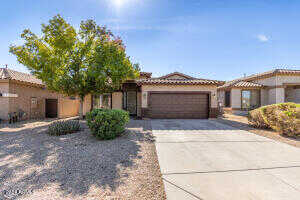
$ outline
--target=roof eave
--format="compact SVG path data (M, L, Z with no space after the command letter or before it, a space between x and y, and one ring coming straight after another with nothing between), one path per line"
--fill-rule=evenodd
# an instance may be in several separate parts
M5 83L9 82L9 79L0 79L0 82L3 82L1 83L5 82Z
M300 70L289 70L283 71L286 69L278 69L274 70L267 72L259 74L254 75L250 75L249 77L242 78L242 80L249 81L261 79L267 78L279 75L285 75L296 76L300 76Z
M46 88L46 85L44 84L34 83L32 82L22 81L14 79L10 79L8 80L18 84L28 85L42 88Z
M264 86L230 86L226 87L218 87L218 90L223 90L238 89L263 89L267 87Z
M139 82L136 84L140 86L145 85L180 85L178 86L183 85L199 85L210 86L214 85L212 86L218 86L218 84L216 83L162 83L164 82L158 83L151 83Z

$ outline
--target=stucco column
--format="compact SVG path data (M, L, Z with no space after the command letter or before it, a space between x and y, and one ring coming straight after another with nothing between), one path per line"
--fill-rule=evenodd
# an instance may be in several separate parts
M284 103L285 101L285 88L276 88L275 92L276 90L276 103Z
M115 109L119 109L119 110L123 109L122 104L123 106L122 100L123 102L123 96L122 92L115 92L113 93L112 94L112 108Z
M268 95L269 97L268 92L268 90L264 89L261 89L260 92L261 99L260 102L261 105L259 106L263 106L268 105L268 100L269 102Z
M148 92L144 91L142 91L142 95L141 100L142 100L141 105L142 108L147 108L148 106Z
M231 107L234 109L241 109L241 89L231 89Z

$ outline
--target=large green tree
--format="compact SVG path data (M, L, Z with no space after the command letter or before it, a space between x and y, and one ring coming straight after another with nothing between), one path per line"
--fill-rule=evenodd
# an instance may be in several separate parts
M122 83L126 80L135 78L138 74L139 66L131 63L125 51L125 47L121 39L113 35L112 32L103 27L99 26L92 20L82 21L79 30L77 30L63 19L60 15L58 15L49 20L49 24L42 24L41 35L35 34L28 29L23 31L21 38L25 41L23 45L19 46L11 45L10 52L16 56L18 61L29 69L31 73L43 81L49 90L55 91L70 96L76 96L80 97L80 116L82 119L84 98L87 94L111 92L119 88Z

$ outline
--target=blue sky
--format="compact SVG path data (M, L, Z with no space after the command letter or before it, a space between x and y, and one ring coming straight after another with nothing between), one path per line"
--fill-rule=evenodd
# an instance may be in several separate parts
M133 62L139 62L143 71L153 72L154 77L177 71L196 77L225 80L229 80L240 77L245 73L248 75L277 68L285 68L300 69L300 1L296 0L238 0L150 0L50 0L15 0L1 2L0 22L2 28L0 34L0 65L8 64L11 69L27 72L26 68L17 62L15 57L8 52L9 44L21 44L20 35L24 28L29 28L36 33L40 32L41 23L45 23L56 14L60 14L69 22L77 28L81 20L93 19L100 25L105 25L124 40L127 47L127 54L132 57Z

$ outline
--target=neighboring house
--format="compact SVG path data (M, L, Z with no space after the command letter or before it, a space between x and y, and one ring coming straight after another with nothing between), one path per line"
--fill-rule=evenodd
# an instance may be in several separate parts
M0 119L4 120L8 120L10 115L14 114L21 115L25 113L24 117L21 119L29 119L50 117L57 118L55 117L61 118L74 116L78 115L79 107L79 102L76 98L64 97L63 95L47 90L43 82L32 75L15 71L7 68L0 68Z
M289 102L293 102L300 103L300 70L278 69L262 73L253 75L227 82L222 86L218 87L218 98L225 110L234 111L248 110L254 108L261 106L278 103Z
M173 73L157 78L151 78L152 73L141 72L139 80L128 81L122 85L122 89L120 91L109 94L90 95L85 98L84 113L85 113L94 108L110 108L127 110L132 115L145 118L194 118L203 119L216 117L218 114L217 87L225 83L221 81L195 78L178 72Z

